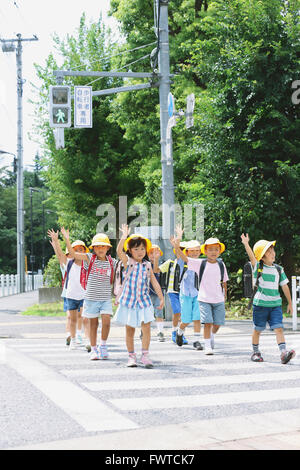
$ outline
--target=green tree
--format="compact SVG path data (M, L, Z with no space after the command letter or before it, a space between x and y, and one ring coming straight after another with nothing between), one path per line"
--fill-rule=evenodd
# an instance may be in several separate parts
M53 202L59 215L59 223L71 229L71 237L81 238L89 242L95 233L98 221L96 211L100 204L111 203L117 208L119 195L127 194L130 187L129 198L133 198L143 190L143 184L137 176L139 165L133 145L124 139L124 132L118 124L109 120L114 97L110 96L93 98L93 129L65 129L65 149L56 150L52 130L49 126L48 106L49 86L56 83L52 71L58 68L54 57L50 54L44 67L36 65L37 74L43 83L38 97L39 121L38 129L44 139L44 155L42 159L45 179L51 193L50 198ZM101 20L88 26L83 15L76 36L68 36L64 41L55 36L55 44L63 59L62 69L107 71L111 68L110 56L115 52L110 36ZM122 84L120 79L102 78L93 81L93 89L103 89ZM86 85L91 82L91 78L77 78L71 77L65 81L71 85Z

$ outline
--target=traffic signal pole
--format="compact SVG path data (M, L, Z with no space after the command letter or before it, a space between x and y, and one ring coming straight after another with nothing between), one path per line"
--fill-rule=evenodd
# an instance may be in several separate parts
M22 38L21 34L17 34L17 39L0 39L2 46L2 50L5 52L11 52L16 51L17 81L17 261L18 287L19 292L25 292L25 251L24 228L24 200L23 155L23 109L22 104L23 90L22 63L22 42L35 41L39 39L35 36L32 38ZM18 43L15 48L14 43Z
M173 258L173 253L167 242L170 236L174 234L175 226L174 199L174 189L173 160L167 159L167 131L169 118L168 109L168 97L170 90L170 71L169 48L168 19L168 4L169 0L160 0L160 18L158 35L159 39L159 53L158 57L159 65L159 72L161 76L159 86L160 116L161 150L162 184L162 204L163 208L162 215L163 222L162 227L162 237L164 241L164 250L166 254L166 258Z

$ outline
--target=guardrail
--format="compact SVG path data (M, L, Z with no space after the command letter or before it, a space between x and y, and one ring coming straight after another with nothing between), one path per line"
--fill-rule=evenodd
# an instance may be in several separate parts
M17 274L8 275L10 274L0 274L0 297L12 295L20 293L18 278ZM35 290L43 286L43 275L37 274L33 276L34 278L34 290ZM25 278L25 292L33 290L32 287L32 275L26 273Z
M293 330L297 330L297 312L300 311L300 276L292 276L292 295L293 315Z

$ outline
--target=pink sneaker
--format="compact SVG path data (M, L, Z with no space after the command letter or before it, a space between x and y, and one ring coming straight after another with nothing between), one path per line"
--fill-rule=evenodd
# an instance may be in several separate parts
M142 355L141 359L141 363L146 367L144 368L153 368L153 364L151 360L150 359L149 354L148 352L144 352Z
M129 356L128 360L127 367L137 367L137 363L136 354L134 353L130 353Z

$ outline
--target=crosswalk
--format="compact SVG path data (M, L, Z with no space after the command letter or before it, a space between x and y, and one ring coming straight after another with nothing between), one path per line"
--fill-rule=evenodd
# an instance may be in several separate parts
M221 417L289 409L300 410L300 335L295 334L286 335L287 346L299 352L298 356L287 365L281 365L275 335L266 335L261 337L261 348L265 361L261 363L250 362L251 348L251 337L242 335L218 336L214 356L206 356L203 351L195 351L190 344L181 348L168 341L160 344L155 338L151 343L150 354L154 364L154 369L145 369L141 366L131 369L126 368L127 356L124 338L112 338L109 346L109 361L90 361L87 352L79 350L69 351L59 340L26 340L10 341L7 362L80 424L87 432L96 431L134 429L148 425L160 425L187 422L193 420L216 419ZM141 346L136 339L136 350L138 358Z

